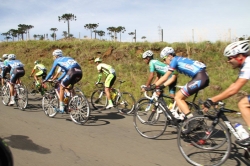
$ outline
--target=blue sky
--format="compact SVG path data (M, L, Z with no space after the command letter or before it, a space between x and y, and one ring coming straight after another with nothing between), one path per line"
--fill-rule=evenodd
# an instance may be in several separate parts
M233 39L245 35L250 36L250 0L212 0L208 1L194 0L104 0L40 0L0 0L0 34L6 32L11 29L17 29L19 24L33 25L35 27L30 30L30 35L39 34L51 34L50 28L58 28L57 37L62 38L62 32L67 30L67 24L62 21L58 22L58 17L66 13L71 13L77 16L77 21L70 21L70 31L76 38L87 36L90 38L90 31L84 29L84 24L95 23L99 23L97 30L104 30L107 34L107 28L113 26L115 27L122 26L126 28L126 32L122 34L121 40L125 42L132 42L132 37L127 33L137 31L137 41L144 41L140 38L146 35L146 40L153 42L160 41L159 29L163 29L163 40L167 42L179 42L192 41L194 36L194 42L207 40L211 41L222 40L227 40L231 37ZM108 40L111 38L106 34L103 38ZM4 36L0 35L0 40L3 40Z

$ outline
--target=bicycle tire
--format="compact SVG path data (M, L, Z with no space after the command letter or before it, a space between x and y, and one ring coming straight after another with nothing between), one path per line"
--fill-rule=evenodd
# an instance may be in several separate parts
M28 91L25 85L16 85L19 87L15 90L17 90L16 98L15 99L17 107L22 110L25 110L26 106L27 108L28 102Z
M54 109L59 107L59 100L56 94L52 92L46 92L42 99L42 108L46 116L50 117L51 118L55 117L57 113L56 109Z
M119 94L116 98L116 104L115 102L116 107L120 113L126 114L130 115L128 114L133 114L134 108L135 108L135 104L136 102L134 97L131 93L127 92L122 92L120 96Z
M150 100L146 98L141 98L137 103L134 113L134 119L133 117L134 126L137 132L143 137L150 139L155 139L162 135L165 131L167 127L168 121L168 120L164 113L165 112L165 108L161 105L158 105L157 109L153 111L151 110L155 109L154 103L150 101ZM149 110L148 107L148 106L150 106ZM162 114L163 112L163 116Z
M39 91L36 87L33 81L32 83L30 83L27 85L28 93L29 94L33 96L34 96L39 93Z
M185 159L191 164L195 165L218 166L222 164L226 161L230 154L231 150L231 139L230 134L227 128L223 124L219 122L215 127L208 138L205 137L208 131L207 130L211 125L212 127L213 120L211 120L207 117L201 116L194 117L186 122L185 121L178 132L177 139L178 148ZM182 129L186 127L192 120L194 125L195 122L196 124L191 132L186 135L182 134Z
M2 103L7 106L10 100L10 91L8 86L6 85L5 84L2 88Z
M94 109L96 110L101 109L105 109L108 103L107 97L106 96L104 90L99 89L97 90L96 90L92 93L91 98L91 103Z
M77 95L73 97L72 97L68 105L68 109L70 113L70 117L71 119L74 123L82 125L86 123L90 115L90 107L86 97L83 95Z

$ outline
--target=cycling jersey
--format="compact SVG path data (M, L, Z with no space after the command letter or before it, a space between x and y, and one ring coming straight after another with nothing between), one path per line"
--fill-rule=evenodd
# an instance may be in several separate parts
M37 69L40 71L46 71L46 67L42 64L37 64L34 66L34 70Z
M195 61L191 59L184 57L175 56L171 61L169 69L169 71L172 71L177 70L178 72L186 75L193 78L196 74L202 70L206 69L206 65L201 62L197 61Z
M97 69L100 73L98 77L98 83L101 80L102 74L103 73L107 76L104 84L105 87L112 87L112 86L114 83L116 79L116 75L115 70L112 66L104 63L101 63L97 65Z
M240 70L239 77L239 78L243 78L249 80L250 78L250 57L248 56L245 60L245 61Z
M45 79L45 81L49 79L50 77L51 79L51 77L55 71L57 66L61 67L65 72L57 79L60 80L61 80L71 68L81 69L80 65L72 58L70 57L58 57L54 62L52 68Z
M10 61L6 61L6 64L3 73L3 77L5 77L7 72L10 72L10 81L11 83L15 83L17 79L25 75L24 65L23 65L21 61L17 60L8 60Z

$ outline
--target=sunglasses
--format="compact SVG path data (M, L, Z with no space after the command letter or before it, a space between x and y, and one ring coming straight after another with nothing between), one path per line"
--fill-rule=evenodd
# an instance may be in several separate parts
M230 56L229 58L228 56L228 61L229 61L237 57L238 56Z

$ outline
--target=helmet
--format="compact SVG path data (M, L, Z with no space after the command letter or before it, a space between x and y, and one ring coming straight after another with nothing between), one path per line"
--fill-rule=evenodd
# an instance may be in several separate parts
M166 47L161 51L160 56L163 60L164 59L170 54L175 54L175 52L173 48L171 47Z
M59 57L63 56L63 54L62 50L58 49L54 50L52 55L55 56L59 56Z
M16 55L14 54L9 54L8 57L9 60L15 60L16 59Z
M142 54L142 58L144 59L148 57L153 57L153 52L150 50L147 51Z
M102 58L101 60L99 57L95 59L94 62L102 62Z
M250 49L250 47L249 40L242 40L244 41L240 41L234 42L230 44L225 48L224 52L224 56L231 57L229 56L234 56L241 53L248 53Z
M8 57L8 54L3 54L2 58L5 59L9 58Z
M40 62L41 61L37 60L33 63L35 64L39 64Z

